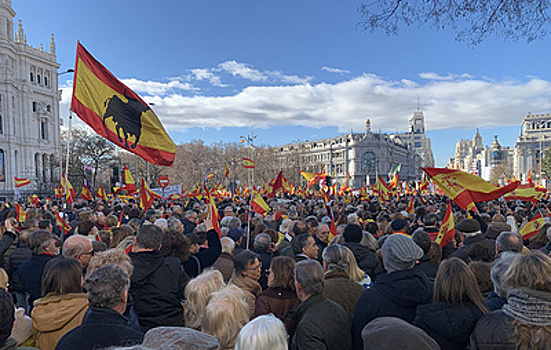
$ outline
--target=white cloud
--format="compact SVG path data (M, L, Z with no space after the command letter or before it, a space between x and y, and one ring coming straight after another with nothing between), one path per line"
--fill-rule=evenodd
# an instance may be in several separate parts
M191 127L206 127L219 128L225 126L262 128L285 125L302 125L312 127L337 126L343 131L348 131L352 128L357 131L363 130L366 118L371 118L373 130L406 131L408 119L416 108L418 98L426 119L427 130L504 126L519 125L528 111L536 112L546 109L548 93L551 89L551 82L530 76L524 81L497 81L460 77L449 80L433 80L420 84L408 79L388 80L373 74L365 74L336 84L323 83L313 84L305 83L288 86L249 86L229 96L186 96L174 89L170 95L148 97L147 101L155 104L155 111L168 129L181 131ZM61 111L67 110L71 93L70 88L64 88ZM156 90L158 82L137 82L144 89Z
M129 79L123 79L122 82L135 91L142 94L149 95L166 95L167 93L176 89L183 90L197 90L192 84L188 83L183 83L176 80L172 80L167 83L164 83L152 81L143 81L133 78Z
M341 69L337 68L334 68L325 66L321 68L321 69L330 73L341 74L348 74L351 72L348 70Z
M200 81L205 80L209 81L212 85L220 87L226 87L227 85L228 84L223 84L220 77L213 73L212 70L206 69L201 69L197 68L199 69L192 69L191 72L192 75L195 80Z
M424 72L419 74L419 77L426 80L446 80L467 79L471 79L475 78L471 75L465 73L460 75L451 74L451 73L446 76L442 76L437 74L438 73L430 72Z
M265 74L255 69L250 67L243 63L237 62L233 60L231 61L227 61L220 64L219 65L220 68L236 77L238 77L252 81L257 82L261 81L265 81L269 78Z

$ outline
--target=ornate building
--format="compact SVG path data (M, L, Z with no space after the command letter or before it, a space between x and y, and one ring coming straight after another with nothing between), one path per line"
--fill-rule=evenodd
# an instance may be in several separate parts
M521 133L515 145L514 158L514 174L516 178L525 181L528 171L532 170L532 177L534 181L540 177L540 157L547 148L551 146L551 114L532 114L529 112L522 122Z
M478 175L485 180L489 181L491 177L493 169L499 166L505 167L504 169L511 169L508 172L512 171L513 157L513 151L508 147L502 147L498 140L498 135L494 136L494 141L491 146L483 146L482 137L477 129L476 133L472 140L459 140L456 144L455 157L450 159L449 167Z
M352 132L332 138L284 145L277 151L277 157L279 164L292 182L300 181L304 184L304 180L294 178L293 174L298 174L298 169L310 172L319 172L323 170L336 179L337 183L342 184L346 179L348 171L350 175L349 185L353 187L362 187L364 181L368 184L374 184L377 175L382 175L385 180L388 174L400 164L403 164L399 173L400 180L420 180L422 160L420 155L408 146L401 138L379 133L371 133L370 120L366 120L366 132L362 134Z
M31 185L21 188L21 193L49 193L53 187L52 182L60 180L56 164L59 162L60 140L59 96L57 81L57 70L59 66L56 59L56 48L52 33L49 45L49 51L45 51L42 45L38 48L34 48L27 44L21 21L15 33L13 21L15 13L11 6L11 0L0 0L0 199L12 198L15 194L14 177L31 179Z
M392 134L391 137L399 138L418 154L421 156L423 167L434 167L434 159L431 147L430 139L426 137L425 130L425 119L422 111L417 110L409 120L409 131L405 133Z

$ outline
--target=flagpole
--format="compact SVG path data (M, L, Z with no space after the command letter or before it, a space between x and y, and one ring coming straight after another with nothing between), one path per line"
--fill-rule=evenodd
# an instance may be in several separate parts
M68 117L69 119L68 133L67 140L66 163L65 168L65 173L64 190L65 194L64 199L64 207L66 211L68 208L67 199L67 195L69 190L68 183L68 171L69 167L70 147L71 142L72 122L72 111L70 108ZM64 212L61 231L63 241L65 238L65 225L67 221L67 214L68 213Z

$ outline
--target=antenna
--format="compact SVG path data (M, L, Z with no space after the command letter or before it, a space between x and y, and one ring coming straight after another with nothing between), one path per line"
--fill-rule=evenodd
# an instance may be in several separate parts
M417 98L417 112L421 111L420 110L420 101L419 103L420 98L418 96Z

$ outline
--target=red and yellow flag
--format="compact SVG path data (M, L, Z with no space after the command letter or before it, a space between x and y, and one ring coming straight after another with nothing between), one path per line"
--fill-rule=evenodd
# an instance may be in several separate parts
M527 183L530 185L534 186L531 175L531 170L528 170L527 177Z
M140 197L140 206L142 210L146 210L150 208L154 201L154 198L147 184L144 179L142 179L142 183Z
M380 198L384 201L385 201L391 198L390 197L392 191L389 185L383 180L381 176L378 176L376 184L373 187L373 191L378 194L379 198Z
M30 184L32 182L29 179L25 178L20 178L14 177L15 187L17 188L25 186Z
M282 171L281 169L280 171L274 182L272 187L274 192L278 189L283 188L286 192L290 192L292 191L292 187L289 181L283 176Z
M20 206L20 205L16 203L15 205L16 213L16 218L20 223L24 222L27 218L27 214L24 208Z
M62 198L64 197L64 193L62 189L59 187L57 186L56 185L54 190L55 192L55 197L58 198Z
M537 235L540 229L545 225L545 221L541 213L539 213L536 215L520 229L519 233L523 238L523 240L527 240Z
M415 214L415 196L412 195L410 199L410 201L406 210L409 214Z
M254 212L255 212L265 217L267 213L271 210L267 203L266 203L262 197L258 192L254 191L252 196L251 199L251 206Z
M467 210L469 204L476 202L489 201L500 197L512 191L518 187L519 183L515 182L503 187L498 187L485 181L480 177L458 170L443 168L422 168L427 174L438 188L464 210Z
M443 247L452 241L456 233L452 209L451 201L448 201L447 209L443 220L438 234L435 239L436 243Z
M123 180L125 184L125 188L128 193L128 194L132 194L137 191L136 185L131 173L126 164L124 164L123 179Z
M65 194L66 201L69 203L73 203L76 196L76 194L73 187L68 179L67 180L64 173L62 176L61 182L63 190Z
M58 214L60 213L53 211L56 221L56 222L59 228L62 230L64 236L71 228L67 219L64 224L63 222L63 218Z
M245 169L253 169L255 168L255 164L254 161L248 158L243 157L243 164Z
M230 171L226 164L224 164L224 172L225 178L229 178L227 177L230 175Z
M133 91L121 82L92 56L79 42L77 48L71 108L81 119L99 134L119 146L141 157L152 164L167 166L172 166L175 156L176 147L162 125L159 119L146 103Z
M92 196L89 190L86 185L87 184L83 184L83 186L81 192L81 198L83 198L85 200L91 200L92 198Z
M208 211L212 220L213 229L217 232L220 238L221 238L221 230L219 220L220 220L217 208L213 198L210 192L206 187L205 185L207 197Z
M533 186L535 185L525 184L520 184L516 189L509 193L504 196L504 200L513 200L520 199L520 200L533 202L534 204L541 200L546 196L547 192L546 188L538 187Z
M308 187L309 187L314 184L325 178L327 175L324 171L320 173L315 173L307 172L299 170L300 174L308 181Z
M108 199L106 194L102 186L100 185L97 192L96 197L96 198L100 198L106 202L108 202Z

